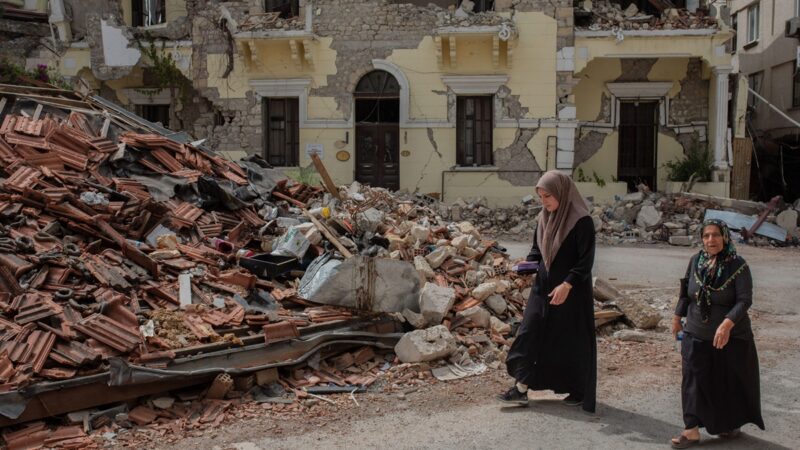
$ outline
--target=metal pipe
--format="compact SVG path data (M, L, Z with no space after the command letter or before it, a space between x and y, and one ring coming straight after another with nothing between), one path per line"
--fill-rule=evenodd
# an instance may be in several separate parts
M768 106L790 122L797 127L800 128L800 122L798 122L793 119L784 112L775 106L758 93L748 86L747 88L749 92L753 94L757 98L763 102Z

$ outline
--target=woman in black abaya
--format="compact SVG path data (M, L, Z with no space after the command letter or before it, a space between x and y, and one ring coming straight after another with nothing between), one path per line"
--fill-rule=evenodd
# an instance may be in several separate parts
M749 317L747 312L752 304L752 280L749 268L744 259L736 253L727 224L721 221L708 219L700 230L704 248L691 259L685 279L681 280L681 293L672 324L673 333L684 332L682 344L682 381L681 390L684 426L682 433L671 440L672 448L687 448L700 442L700 427L705 427L708 433L729 438L738 436L740 427L747 423L753 423L763 430L765 426L761 415L758 359ZM687 318L685 326L680 322L683 317Z
M585 411L594 412L596 398L596 346L594 322L592 280L591 274L595 249L595 234L594 225L586 206L575 185L569 177L556 170L544 174L537 184L536 189L542 200L543 208L540 214L532 248L527 261L539 261L539 271L524 313L523 321L506 359L508 373L516 380L516 385L496 398L503 403L528 405L527 391L550 389L557 393L569 394L564 401L571 405L582 405Z

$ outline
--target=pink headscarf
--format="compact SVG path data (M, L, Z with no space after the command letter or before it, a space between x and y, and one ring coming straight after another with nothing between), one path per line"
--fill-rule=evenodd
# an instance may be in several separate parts
M559 171L554 170L544 173L535 187L541 188L555 197L560 204L555 212L549 212L543 207L538 217L538 225L536 235L538 246L542 254L545 266L548 271L552 262L567 236L580 218L590 215L588 209L576 186L568 176Z

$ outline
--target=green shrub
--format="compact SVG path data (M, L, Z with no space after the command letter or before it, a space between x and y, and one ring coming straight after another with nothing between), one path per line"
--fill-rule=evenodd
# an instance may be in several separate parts
M702 148L699 146L693 146L682 159L667 162L665 166L667 170L667 179L670 181L683 182L692 179L696 182L707 182L712 180L713 162L710 153L707 148Z

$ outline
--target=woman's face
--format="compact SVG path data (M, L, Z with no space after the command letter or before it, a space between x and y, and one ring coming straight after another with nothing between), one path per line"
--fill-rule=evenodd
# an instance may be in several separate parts
M544 208L549 212L553 212L557 210L559 205L559 201L551 194L547 191L541 188L537 188L537 193L540 197Z
M715 256L722 251L724 244L722 233L719 227L715 225L707 225L703 230L702 235L702 239L705 251L711 256Z

